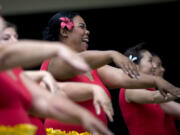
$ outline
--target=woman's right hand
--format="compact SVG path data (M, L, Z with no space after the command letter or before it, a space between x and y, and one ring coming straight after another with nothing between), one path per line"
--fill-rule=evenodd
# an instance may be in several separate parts
M113 61L116 65L117 66L121 68L126 74L132 78L134 78L139 79L140 77L139 71L138 70L137 65L130 60L124 55L116 51L112 51L111 56L113 60Z
M99 115L101 112L101 106L102 108L106 114L108 118L112 123L113 121L113 117L114 113L111 100L110 99L103 89L103 88L97 85L94 85L93 88L93 100L94 106L96 110L96 113Z
M180 88L176 87L167 81L160 77L155 77L155 80L156 86L160 92L165 98L168 92L169 93L176 97L180 97Z
M85 129L91 133L93 135L115 135L106 127L105 126L101 121L94 117L91 113L87 111L86 113L82 113L81 117L80 115L81 119L81 123Z

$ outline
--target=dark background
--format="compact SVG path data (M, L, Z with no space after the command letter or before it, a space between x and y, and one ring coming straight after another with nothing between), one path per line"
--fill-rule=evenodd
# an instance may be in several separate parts
M77 11L86 19L87 26L91 33L90 38L89 49L108 50L117 50L123 53L126 49L138 43L143 42L147 42L148 44L147 48L158 54L162 58L163 64L166 70L165 79L180 87L180 82L179 78L180 72L180 64L179 66L180 56L179 48L180 42L179 38L180 32L179 30L180 26L179 16L180 10L180 2L170 2L168 3L147 5L135 6L121 7L100 9L84 10ZM19 39L42 39L42 32L46 25L49 19L55 12L49 13L43 13L13 16L4 16L9 21L15 23L18 27ZM114 90L116 91L111 92L113 99L113 104L115 108L115 122L112 124L110 124L110 128L118 135L123 132L125 135L126 129L123 124L123 121L121 117L118 102L118 96L119 90ZM38 67L33 68L37 69Z

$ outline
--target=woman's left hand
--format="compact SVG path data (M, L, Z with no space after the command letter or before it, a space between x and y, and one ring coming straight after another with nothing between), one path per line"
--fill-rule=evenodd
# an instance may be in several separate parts
M111 58L112 56L113 61L116 65L117 66L121 68L126 74L132 78L134 78L139 79L140 77L139 71L138 70L137 65L130 60L124 55L116 51L112 51L112 53Z
M58 95L66 96L65 92L59 88L56 82L56 81L50 73L46 72L46 74L42 79L40 83L40 85L48 90L52 93Z

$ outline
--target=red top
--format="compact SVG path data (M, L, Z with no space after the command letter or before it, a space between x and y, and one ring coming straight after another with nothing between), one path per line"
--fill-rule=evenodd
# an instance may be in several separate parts
M46 133L44 125L41 119L37 117L31 116L30 117L31 122L34 126L35 124L37 128L36 135L46 135Z
M81 125L76 125L76 126L74 125L61 123L57 121L50 119L46 119L45 123L45 127L47 128L51 128L64 130L68 131L66 132L74 130L79 132L83 132L85 131ZM80 75L72 78L73 79L66 80L69 82L83 82L92 84L96 84L102 87L108 95L110 98L110 94L109 92L100 79L96 70L95 70L91 71L91 72L94 79L94 81L89 80L89 78L88 77L84 75ZM103 110L101 108L101 114L99 115L97 115L93 104L93 100L89 100L84 102L79 102L78 104L87 109L91 112L107 126L107 121L106 116ZM44 62L41 67L41 70L47 70L47 69L49 62L48 60Z
M120 108L122 112L123 117L130 134L131 135L178 135L177 129L176 129L173 117L165 114L158 104L141 104L131 103L127 103L125 99L125 90L123 87L120 91L119 98L119 102Z
M22 69L21 68L18 68L11 70L14 74L16 77L16 79L14 79L6 72L0 72L0 125L8 125L13 126L17 124L31 123L29 117L27 113L27 110L30 109L31 103L32 98L30 93L29 92L26 88L21 81L20 76L19 76L22 71Z

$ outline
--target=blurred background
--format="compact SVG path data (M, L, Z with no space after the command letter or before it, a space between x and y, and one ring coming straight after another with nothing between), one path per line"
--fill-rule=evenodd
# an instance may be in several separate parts
M176 0L50 0L0 0L0 4L2 7L4 17L9 21L17 25L19 37L21 39L42 39L42 31L46 26L49 19L52 15L59 11L66 10L71 10L79 12L85 19L87 26L91 33L90 36L89 49L104 50L117 50L123 53L128 48L142 42L147 42L147 48L156 53L161 57L164 66L166 70L165 75L165 79L180 87L180 81L179 77L180 73L180 53L179 49L180 43L180 23L179 19L180 9L180 1ZM121 117L118 102L118 95L119 91L117 90L111 92L113 99L113 104L115 108L115 122L109 124L110 128L117 135L127 132L126 128L123 123L123 119ZM34 67L34 69L38 69L40 67ZM179 126L178 122L176 126Z

